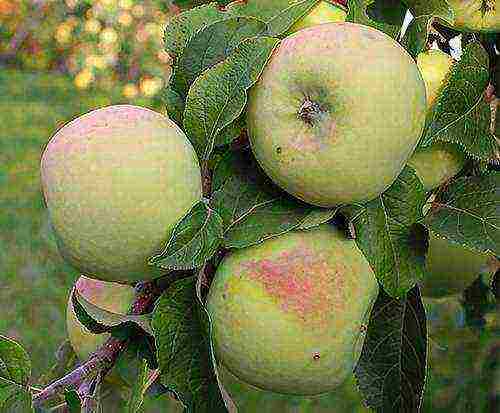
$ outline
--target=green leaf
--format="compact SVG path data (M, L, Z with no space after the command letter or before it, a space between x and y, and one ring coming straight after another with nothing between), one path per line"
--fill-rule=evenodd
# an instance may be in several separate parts
M372 311L367 333L361 356L355 369L355 373L361 393L369 407L378 412L419 412L422 402L426 373L427 334L425 310L423 306L420 292L418 287L414 287L401 299L394 299L381 290Z
M194 269L201 266L216 253L223 240L223 221L216 211L212 210L204 201L200 201L191 210L176 226L165 249L159 254L150 258L149 263L165 269L184 270Z
M70 390L66 389L64 393L64 397L69 411L69 413L81 413L81 409L82 407L80 398L78 394L75 390Z
M376 198L361 206L351 206L343 209L354 227L356 243L363 252L370 263L378 279L387 293L394 297L404 296L415 284L419 280L423 278L425 258L425 236L416 224L422 215L422 208L425 203L425 191L420 180L411 168L406 167L390 188Z
M179 111L183 112L185 108L185 100L189 89L195 79L207 69L224 60L243 40L266 32L267 28L265 23L252 17L231 17L212 23L198 31L187 43L182 54L178 58L165 96L173 106L171 110L173 116L177 119L183 119Z
M276 0L264 2L261 0L248 0L244 2L234 2L227 7L227 11L233 15L254 17L262 20L267 23L269 30L267 36L276 37L285 34L290 27L297 21L309 13L309 11L319 3L319 0Z
M432 207L421 222L434 233L449 240L454 243L479 252L490 252L500 257L500 173L492 172L489 176L463 177L456 180L446 187L437 200L432 203Z
M406 11L406 7L398 0L348 0L349 9L346 21L373 27L385 33L395 39L399 36Z
M177 62L174 74L171 80L175 88L182 96L186 96L190 86L199 75L207 69L220 62L230 55L243 40L265 33L267 27L265 23L255 18L251 17L242 16L240 17L233 17L213 23L205 27L194 35L187 44L184 51L180 56Z
M278 41L276 38L261 37L244 40L227 59L209 69L196 79L189 90L184 117L184 129L194 147L201 162L209 159L215 144L216 137L225 127L237 119L244 110L247 100L247 90L257 81Z
M0 412L19 413L33 412L32 401L32 396L28 386L31 374L31 361L28 354L19 344L5 336L0 335Z
M455 18L453 10L450 6L449 0L403 0L409 7L414 17L419 17L425 15L439 16L439 18L444 20L448 22L448 24L453 25Z
M175 60L181 56L189 40L199 31L210 24L227 17L226 13L220 10L216 2L198 7L192 9L181 13L175 16L171 19L166 27L164 37L164 47L166 52Z
M211 206L221 215L224 225L224 245L228 248L243 248L260 242L265 239L285 233L299 226L308 215L312 209L310 205L299 202L273 184L269 179L260 169L250 151L233 152L229 150L215 167L213 178L213 194L211 200Z
M146 388L147 383L149 370L146 360L141 360L136 358L133 363L133 368L136 374L133 383L129 397L127 401L127 408L126 412L128 413L143 412L144 395Z
M173 391L189 411L204 413L225 413L226 409L217 384L217 379L211 362L209 338L205 335L200 316L199 302L196 298L196 276L177 280L165 291L158 301L154 309L152 322L157 348L157 356L161 373L161 381L169 390Z
M429 116L423 136L419 146L426 147L437 141L451 142L457 144L473 157L479 160L487 160L495 158L498 153L498 143L490 130L491 118L491 109L484 97L484 93L489 81L489 60L486 52L479 42L472 42L467 45L459 62L454 65Z
M306 216L301 222L297 229L301 230L305 230L313 228L323 224L331 220L335 215L339 208L318 208L310 211Z
M71 302L78 319L89 331L99 334L101 333L118 331L121 327L125 328L127 324L132 324L149 334L152 335L149 317L147 314L137 315L113 313L95 305L89 301L73 287L71 294Z
M413 19L407 29L401 41L401 43L411 55L415 58L426 49L427 44L429 40L429 34L434 18L428 15L424 15Z
M176 123L180 127L182 127L183 117L184 108L185 104L183 96L174 89L172 84L170 83L162 90L162 99L166 106L167 113L168 117ZM175 68L174 71L175 74Z
M228 125L220 131L217 135L215 139L215 146L221 146L226 145L230 143L239 137L245 132L246 128L246 113L244 110L236 120Z

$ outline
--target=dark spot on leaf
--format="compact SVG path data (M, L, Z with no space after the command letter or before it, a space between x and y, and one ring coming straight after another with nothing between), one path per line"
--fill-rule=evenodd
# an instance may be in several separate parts
M282 150L282 148L281 147L277 147L276 150L277 154L281 154Z

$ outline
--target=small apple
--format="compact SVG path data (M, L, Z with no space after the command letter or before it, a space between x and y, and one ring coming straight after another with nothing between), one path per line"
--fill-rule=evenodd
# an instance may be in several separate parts
M111 281L130 283L159 276L165 272L147 264L147 259L162 250L176 224L201 197L201 177L199 164L194 150L183 131L167 117L148 109L130 105L115 105L94 110L65 125L52 137L45 149L41 161L42 189L60 253L65 260L79 271L91 277Z
M446 25L460 31L471 31L494 32L500 31L500 6L497 0L451 0L441 1L419 0L405 0L413 14L418 16L428 14L439 16L441 22Z
M488 254L476 252L468 249L460 245L455 244L430 232L429 235L429 245L426 260L426 274L422 284L422 291L424 296L439 297L447 295L460 293L472 283L478 276L484 276L486 283L492 277L498 265L497 260Z
M391 185L404 167L409 157L413 152L423 130L426 110L425 84L414 60L395 40L378 30L358 24L338 22L318 25L298 31L284 39L272 55L258 82L249 90L247 120L250 144L256 159L271 179L289 193L306 202L323 207L366 201L377 196Z
M320 24L338 22L345 22L348 13L339 5L334 4L328 1L321 1L305 16L294 24L286 33L291 34L300 30Z
M98 307L109 312L120 314L126 314L132 304L135 294L134 288L127 285L92 279L82 275L75 284L75 288L81 296L89 302ZM76 315L73 308L70 297L67 307L66 319L67 323L67 330L70 342L80 360L84 360L100 346L111 336L107 333L95 334L87 330L85 326L81 324Z
M236 377L258 388L279 393L305 396L326 393L338 387L351 375L360 355L371 311L379 290L376 278L368 262L353 240L348 240L342 232L327 223L311 230L290 232L282 236L266 240L260 244L236 251L226 256L218 268L207 298L207 307L213 327L213 341L217 360Z
M438 142L426 147L417 149L408 161L408 165L414 169L424 185L424 190L429 191L439 186L453 177L463 168L466 158L462 150L455 144L442 142ZM420 53L417 57L417 64L424 80L426 90L428 111L434 105L437 97L453 64L453 59L445 53L439 50L430 50Z
M426 192L430 191L446 182L456 175L464 166L466 159L465 155L455 144L442 142L438 142L426 147L418 148L408 161L408 165L413 168L423 184Z
M454 61L451 56L438 49L431 49L421 53L417 57L417 65L423 77L426 89L427 100L427 104L429 108L433 105L445 80L449 73Z

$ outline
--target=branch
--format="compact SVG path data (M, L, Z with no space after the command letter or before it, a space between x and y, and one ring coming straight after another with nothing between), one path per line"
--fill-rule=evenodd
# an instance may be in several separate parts
M38 393L33 396L33 406L38 407L63 391L68 387L73 387L85 392L87 388L85 384L88 378L100 373L101 379L111 370L119 356L128 345L128 340L120 340L111 336L107 341L90 356L88 360L66 375L52 383ZM161 294L171 281L160 287L159 283L152 281L153 282L139 284L136 288L136 297L128 314L136 315L143 314L149 311L151 306ZM169 273L169 278L176 279L175 275Z

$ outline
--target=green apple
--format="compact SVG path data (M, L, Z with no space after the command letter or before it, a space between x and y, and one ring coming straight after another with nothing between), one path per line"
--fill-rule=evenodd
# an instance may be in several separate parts
M429 235L429 245L426 260L426 275L422 283L423 295L437 297L460 293L466 288L478 277L482 275L488 280L494 273L497 266L497 261L488 254L476 252L468 249L460 245L453 243L430 232Z
M453 177L463 168L466 158L462 150L456 145L451 143L439 142L427 147L417 149L408 161L408 165L414 169L424 185L424 190L429 191L439 186ZM424 80L426 90L428 110L430 110L434 104L438 95L453 64L453 59L445 53L439 50L430 50L420 53L417 57L417 64Z
M460 31L500 32L500 6L497 0L451 0L441 1L419 0L405 0L413 14L418 16L428 14L432 14L440 17L441 22L446 25Z
M321 1L304 17L298 21L289 29L288 34L294 33L294 32L320 24L338 22L343 22L346 20L347 14L345 10L338 5L333 4L328 1Z
M97 280L85 276L81 276L76 282L74 287L83 298L95 306L104 310L117 314L126 314L132 304L135 294L134 288L127 285ZM80 360L85 360L111 336L107 333L95 334L89 331L85 326L81 324L76 315L70 297L68 301L66 316L67 331L71 345Z
M438 142L426 147L417 149L408 161L408 165L412 167L424 185L425 192L430 191L446 182L456 175L464 166L466 158L463 152L454 144L442 142Z
M319 396L293 396L262 390L249 384L238 378L221 364L218 369L219 377L225 389L237 406L239 413L252 413L256 412L265 413L293 413L297 412L304 413L330 413L333 411L336 413L368 413L371 411L363 405L361 393L358 391L355 378L353 374L349 376L343 384L332 392Z
M409 157L413 152L423 130L426 108L425 84L414 60L395 40L374 28L352 23L328 23L301 30L285 38L272 55L259 80L249 91L247 115L247 124L251 147L258 162L273 181L294 196L306 202L323 207L366 201L377 196L391 185L404 167Z
M266 240L260 244L233 252L226 256L218 268L207 298L207 307L213 327L213 341L217 360L234 375L245 382L261 389L285 394L312 395L326 393L338 387L350 376L361 352L372 307L378 294L378 283L368 262L353 240L346 239L343 233L328 223L310 230L290 232L282 236Z
M425 85L427 98L427 103L429 108L433 105L439 93L441 88L453 65L453 61L452 57L440 50L435 49L431 49L420 53L417 57L417 65L423 77Z
M166 117L149 109L128 105L116 105L95 110L82 116L67 124L52 137L45 149L41 161L41 175L43 192L60 252L67 262L86 275L108 281L129 282L153 278L162 274L158 269L147 264L147 258L162 250L176 224L202 196L200 167L194 150L182 130Z

